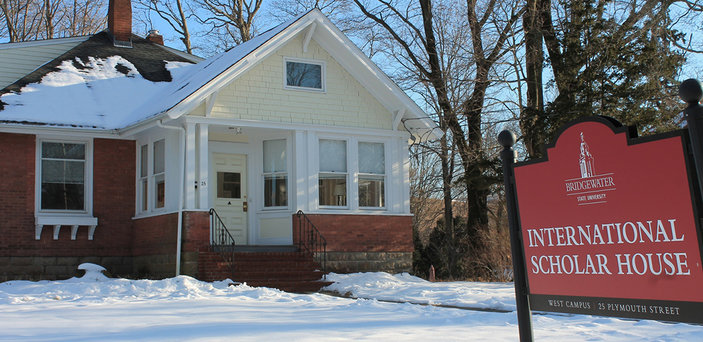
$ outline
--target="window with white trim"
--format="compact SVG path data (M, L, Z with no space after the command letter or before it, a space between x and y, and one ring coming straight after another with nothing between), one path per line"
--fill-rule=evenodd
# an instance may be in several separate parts
M358 142L358 164L359 168L358 179L358 191L359 207L365 207L380 208L385 207L385 152L383 143Z
M285 138L276 140L267 140L263 141L263 168L264 190L264 207L268 208L277 207L287 207L288 192L287 189L287 165L286 142Z
M347 167L347 142L344 140L339 140L319 139L319 173L318 180L319 206L347 207L347 178L348 174Z
M142 144L139 146L138 153L139 156L138 161L139 164L137 169L138 173L137 189L138 199L138 211L142 213L164 208L166 200L165 176L166 154L165 138L156 141Z
M140 146L140 169L138 190L139 198L139 211L148 211L148 183L148 162L149 158L148 149L149 148L148 144Z
M160 139L162 140L155 141L153 145L153 172L152 177L154 189L154 208L163 208L165 205L165 139Z
M293 60L285 60L285 83L286 87L311 90L323 91L325 86L324 77L325 70L324 63L319 63L307 61Z
M41 141L40 164L41 169L40 176L40 210L61 211L87 211L86 202L86 171L87 143L69 142Z

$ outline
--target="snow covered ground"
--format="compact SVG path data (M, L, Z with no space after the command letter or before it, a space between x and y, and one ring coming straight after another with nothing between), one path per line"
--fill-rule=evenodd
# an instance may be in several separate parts
M369 273L345 275L331 274L329 278L337 282L327 289L353 296L378 299L349 299L320 294L303 295L287 293L272 289L250 287L246 285L228 286L226 282L205 283L186 276L162 280L108 279L89 269L85 277L60 281L13 281L0 283L0 341L179 341L415 341L431 340L456 341L476 340L515 341L518 337L512 284L459 282L432 283L404 274ZM534 314L533 319L535 339L539 341L582 341L586 340L631 341L693 341L703 339L703 326L595 317L548 314ZM506 310L510 312L486 312L426 305L389 303L382 300Z

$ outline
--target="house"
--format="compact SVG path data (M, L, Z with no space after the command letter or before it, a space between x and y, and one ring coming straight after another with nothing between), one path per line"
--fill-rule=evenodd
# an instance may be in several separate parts
M155 32L145 39L132 35L130 0L110 0L107 30L91 36L22 43L0 44L0 107L0 216L0 279L53 279L73 276L77 265L89 261L103 265L114 275L160 278L184 274L207 280L232 276L230 266L239 274L267 272L263 260L275 258L267 265L288 268L282 262L294 259L292 252L317 258L307 265L315 269L323 261L330 272L410 270L413 246L409 205L408 142L433 136L433 125L425 113L318 10L312 10L206 61L164 46Z

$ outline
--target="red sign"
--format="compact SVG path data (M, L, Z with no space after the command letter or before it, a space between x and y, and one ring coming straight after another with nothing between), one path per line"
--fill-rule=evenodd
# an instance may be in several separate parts
M666 137L634 142L628 140L626 131L601 118L595 118L568 127L559 135L553 147L547 149L546 161L523 163L515 167L514 172L528 283L531 300L537 303L537 310L592 313L616 316L651 318L677 321L683 313L680 304L667 302L703 302L703 267L701 263L699 238L682 135L671 134Z

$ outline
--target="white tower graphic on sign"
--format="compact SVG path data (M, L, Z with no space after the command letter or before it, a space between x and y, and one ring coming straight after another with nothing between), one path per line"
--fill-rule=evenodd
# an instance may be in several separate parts
M594 161L594 158L590 152L588 145L585 141L584 138L583 132L580 133L581 138L580 149L579 166L580 164L581 177L584 178L593 177L594 173L594 169L593 165Z

